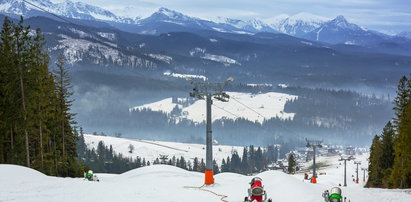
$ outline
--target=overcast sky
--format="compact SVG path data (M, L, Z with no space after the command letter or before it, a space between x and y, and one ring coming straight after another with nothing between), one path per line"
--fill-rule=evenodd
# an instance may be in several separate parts
M126 15L132 17L140 16L145 17L149 15L160 7L164 7L184 13L191 16L207 19L213 19L217 16L241 19L248 19L252 18L267 19L283 14L293 15L302 12L306 12L330 18L334 18L338 15L342 15L346 17L348 21L352 22L364 27L388 33L396 33L404 30L411 31L411 0L73 0L83 2L101 7L111 11L118 15ZM65 0L51 0L54 2L60 2Z

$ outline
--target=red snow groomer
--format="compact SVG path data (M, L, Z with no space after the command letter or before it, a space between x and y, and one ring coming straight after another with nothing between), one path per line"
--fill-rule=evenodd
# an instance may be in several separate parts
M264 191L264 187L262 184L262 179L258 177L254 177L250 182L251 188L248 189L248 197L245 197L244 202L272 202L271 198L267 200L267 194L265 190Z

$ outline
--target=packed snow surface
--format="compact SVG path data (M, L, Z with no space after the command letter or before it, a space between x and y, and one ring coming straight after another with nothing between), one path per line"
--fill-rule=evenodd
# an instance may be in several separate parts
M137 157L144 158L152 163L156 158L160 158L160 155L167 155L170 160L174 156L177 158L184 157L185 161L190 160L192 163L196 156L199 160L204 159L205 161L206 152L204 144L196 144L172 142L161 141L145 140L132 139L111 137L107 136L98 136L96 135L84 134L85 142L89 149L94 148L96 149L99 142L103 141L105 145L109 146L112 145L114 152L119 153L126 157L131 157L135 158ZM217 163L220 165L223 158L225 159L231 155L233 151L237 151L241 155L243 152L243 147L238 146L218 145L213 145L213 156ZM133 145L135 149L130 153L129 145Z
M220 202L222 197L215 194L226 196L223 200L233 202L241 202L247 194L248 182L255 176L247 176L231 173L223 173L215 175L215 185L198 188L203 185L204 174L197 172L189 172L176 167L164 165L157 165L140 168L118 175L97 174L101 182L91 182L78 178L60 178L46 176L34 170L20 166L0 164L0 201L33 202L72 202L89 202L93 201L104 202L118 201L127 202L143 201L148 202ZM337 158L329 159L332 165L322 171L328 174L319 176L317 185L302 180L302 174L289 175L279 171L267 171L256 175L262 178L264 187L270 197L275 202L317 202L324 201L321 195L325 189L330 189L337 184L342 182L343 173L342 166L338 166ZM372 202L380 201L389 202L411 202L410 190L369 189L363 188L363 182L356 184L349 180L348 187L342 187L342 195L351 201ZM352 161L347 164L348 177L354 174L354 165Z
M229 102L224 102L214 101L212 111L212 117L213 121L221 119L230 119L234 120L241 117L250 121L262 123L264 120L277 117L281 119L293 119L295 114L284 112L284 107L287 101L297 99L297 96L281 93L271 92L267 93L257 94L234 92L227 92L230 96ZM177 106L182 112L178 118L185 118L197 123L204 122L206 117L206 102L203 100L198 100L187 107L177 103L173 103L173 98L167 98L156 102L130 108L130 110L138 110L149 109L153 111L158 111L169 114Z

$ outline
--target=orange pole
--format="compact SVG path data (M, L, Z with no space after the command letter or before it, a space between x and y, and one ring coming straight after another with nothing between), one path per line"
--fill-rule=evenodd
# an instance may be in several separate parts
M206 170L205 173L205 184L208 185L214 184L213 170Z
M316 183L317 181L316 182L316 177L312 177L311 179L311 183Z

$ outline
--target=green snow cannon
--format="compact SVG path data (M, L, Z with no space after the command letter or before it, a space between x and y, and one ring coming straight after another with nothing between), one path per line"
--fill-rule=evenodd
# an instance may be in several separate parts
M343 202L343 199L341 195L341 189L337 187L333 187L330 192L329 201L330 202Z
M330 190L332 191L325 190L323 194L322 195L324 199L325 202L341 202L345 201L345 197L343 201L343 197L341 195L341 189L337 187L334 187Z
M93 172L94 171L90 170L85 174L85 178L90 181L91 181L95 180L93 178Z

